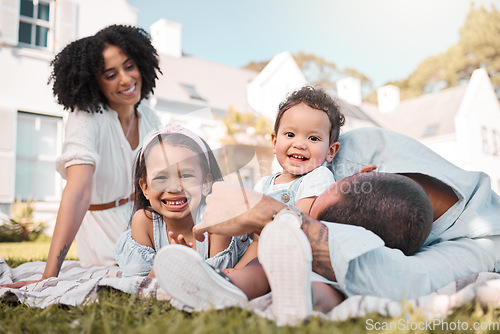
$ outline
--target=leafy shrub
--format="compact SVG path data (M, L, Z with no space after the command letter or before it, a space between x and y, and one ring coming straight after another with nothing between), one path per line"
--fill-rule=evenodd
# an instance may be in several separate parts
M45 223L42 221L35 222L33 218L34 210L34 204L37 202L30 199L28 201L24 202L18 199L13 204L12 202L10 209L11 215L10 219L0 218L0 241L6 242L23 241L32 241L37 239L42 234L46 227Z

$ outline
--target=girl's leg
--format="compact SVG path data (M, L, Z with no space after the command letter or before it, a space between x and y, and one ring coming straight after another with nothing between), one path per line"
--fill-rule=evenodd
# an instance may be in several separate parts
M319 282L311 282L312 293L313 303L313 308L324 313L328 313L330 311L344 300L345 296L339 291L329 285L325 283Z
M236 269L228 273L227 275L231 280L234 285L235 285L245 293L249 300L258 297L262 296L270 291L270 286L264 271L262 267L257 258L252 259L246 266L242 268Z

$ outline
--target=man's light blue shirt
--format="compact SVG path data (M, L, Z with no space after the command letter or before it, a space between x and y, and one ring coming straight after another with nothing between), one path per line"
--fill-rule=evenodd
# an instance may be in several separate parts
M413 298L428 294L463 276L478 272L493 271L500 258L500 198L491 188L490 179L485 173L466 171L452 164L416 140L400 134L379 128L362 128L345 133L340 138L341 148L332 162L334 176L336 180L355 174L364 166L375 164L378 172L401 173L419 173L436 178L452 188L458 198L458 202L434 222L431 232L422 249L413 256L406 256L399 250L385 247L383 241L371 231L355 226L323 222L329 228L329 242L331 262L338 283L347 295L374 295L399 300Z

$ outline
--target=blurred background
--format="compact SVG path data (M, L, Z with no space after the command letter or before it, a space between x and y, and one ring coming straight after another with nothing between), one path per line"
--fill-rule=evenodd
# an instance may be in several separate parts
M7 220L12 203L17 199L30 202L35 219L47 222L49 226L54 222L64 183L55 170L55 159L61 152L66 114L55 101L47 81L50 73L50 60L70 41L93 34L105 26L115 23L137 25L149 32L160 55L161 76L154 94L148 101L164 123L178 122L205 138L214 149L223 145L243 144L251 146L257 152L250 163L240 170L240 177L249 188L263 175L270 174L275 169L270 138L278 104L291 91L305 84L318 85L339 100L347 119L344 131L366 126L382 127L414 137L452 162L467 170L481 170L490 175L493 190L500 191L500 0L431 0L409 1L394 0L310 1L286 0L241 2L231 1L63 0L0 0L0 214Z

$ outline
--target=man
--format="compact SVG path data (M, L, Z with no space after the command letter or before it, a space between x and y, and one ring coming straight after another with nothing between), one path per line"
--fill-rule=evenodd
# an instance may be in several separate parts
M406 136L378 128L365 128L348 132L340 137L341 149L331 164L336 180L352 175L367 165L376 165L379 172L402 174L418 183L428 195L432 205L434 222L429 236L420 251L409 257L400 251L386 247L378 236L371 232L355 226L333 223L321 222L306 215L301 216L301 226L312 248L312 269L329 281L335 281L346 295L376 295L396 300L409 299L428 294L459 278L475 272L493 271L500 257L500 197L491 190L489 178L485 173L465 171L450 163L420 143ZM196 237L202 240L204 232L232 235L239 235L252 232L260 233L276 214L284 208L283 204L250 191L245 191L246 196L238 195L242 190L226 184L215 184L212 193L207 199L207 206L202 223L194 227ZM331 202L330 193L318 197L317 210ZM274 277L268 277L272 286ZM247 203L252 209L245 211Z

